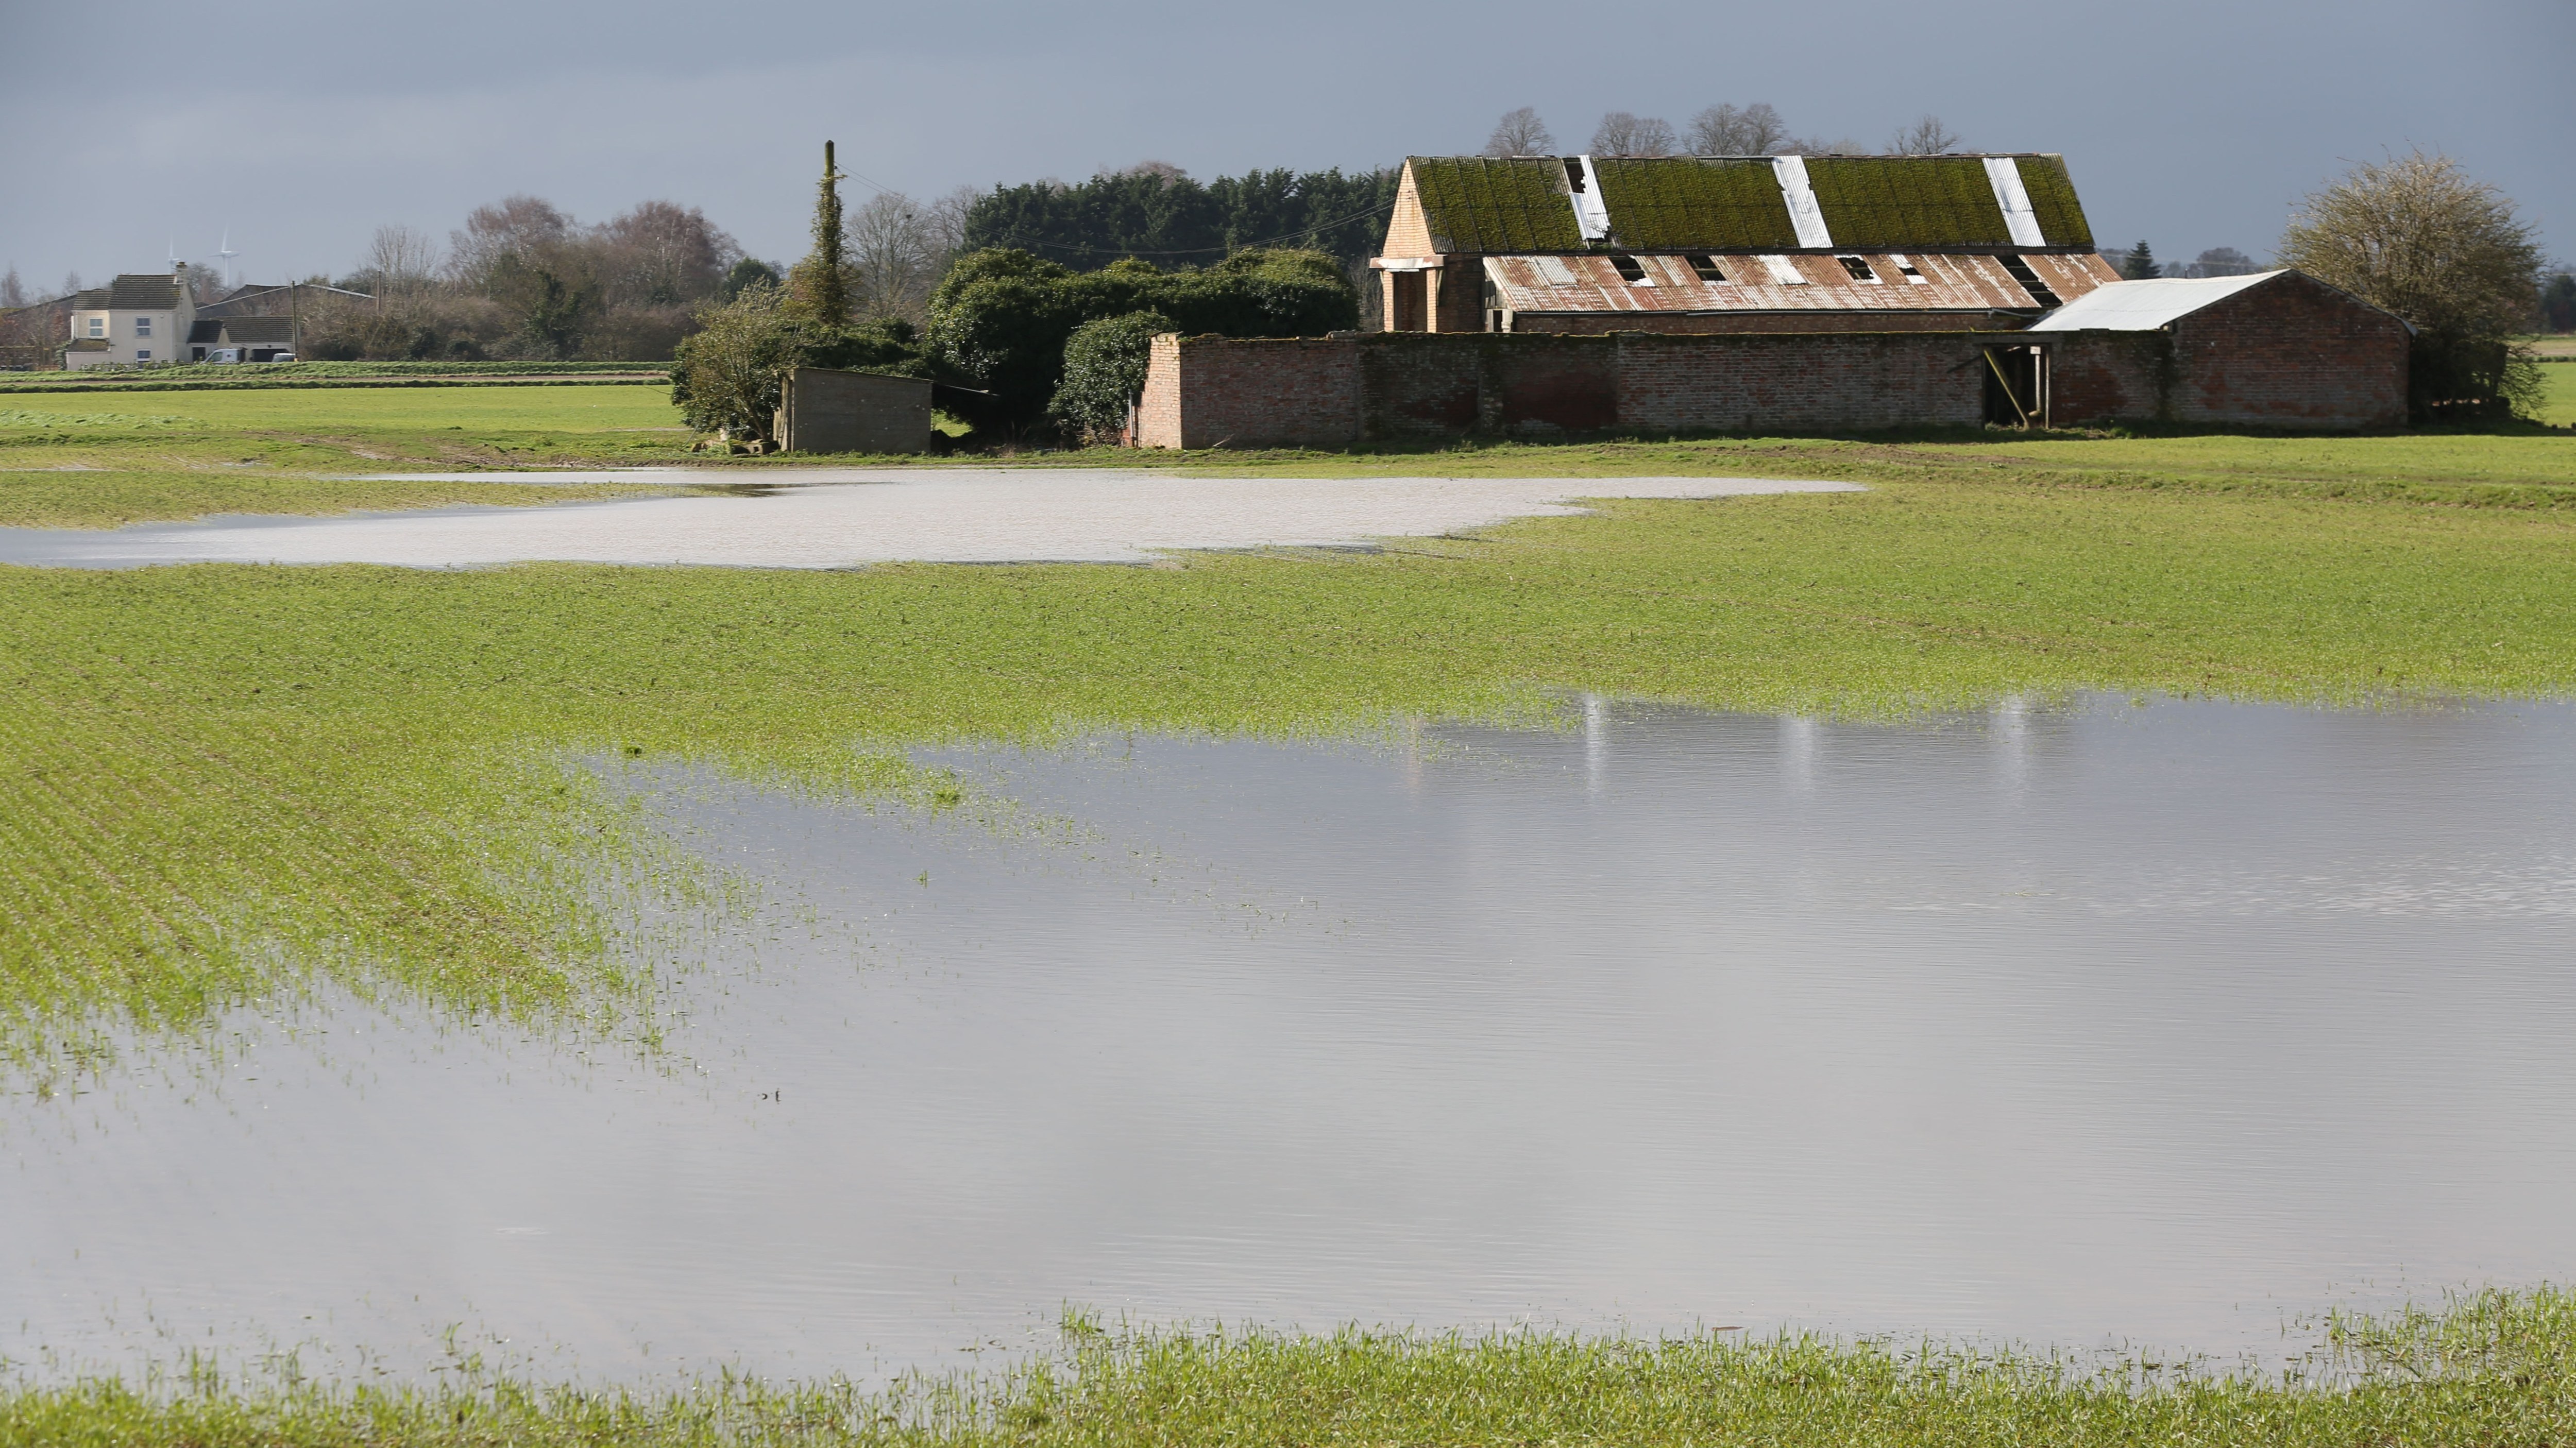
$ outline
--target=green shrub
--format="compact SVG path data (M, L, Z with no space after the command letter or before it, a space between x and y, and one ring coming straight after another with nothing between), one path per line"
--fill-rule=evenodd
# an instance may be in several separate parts
M1081 324L1070 336L1065 347L1062 380L1050 404L1049 414L1069 433L1094 442L1115 439L1126 422L1128 405L1142 393L1153 336L1176 330L1171 319L1159 311L1145 310Z
M770 438L781 399L785 372L795 366L836 368L929 377L913 327L899 320L833 328L806 320L786 307L782 290L755 280L730 302L703 305L696 314L702 330L679 343L672 366L672 399L690 428L708 432L726 428L737 438Z
M1207 269L1164 272L1143 261L1125 260L1082 274L1015 250L986 250L960 259L933 295L925 344L929 361L991 395L973 408L973 421L1018 436L1044 428L1065 373L1067 341L1085 323L1159 311L1175 330L1243 337L1316 335L1357 326L1357 293L1334 259L1311 251L1245 251Z

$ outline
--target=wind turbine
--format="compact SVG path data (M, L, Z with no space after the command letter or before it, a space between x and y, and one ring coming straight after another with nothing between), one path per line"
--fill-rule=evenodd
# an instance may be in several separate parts
M228 292L233 284L230 268L231 259L240 254L229 247L229 228L227 223L223 233L223 239L217 254L222 259L224 268L224 286Z

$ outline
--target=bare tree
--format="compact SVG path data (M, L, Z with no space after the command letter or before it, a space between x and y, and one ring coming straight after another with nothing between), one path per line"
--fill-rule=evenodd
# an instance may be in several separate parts
M1676 144L1675 134L1669 123L1659 118L1641 118L1626 112L1609 112L1603 118L1592 137L1590 154L1612 156L1664 156L1672 153Z
M2284 263L2398 315L2416 328L2412 381L2418 415L2437 417L2530 411L2540 403L2538 366L2510 340L2527 327L2536 302L2542 262L2532 229L2518 218L2512 200L2490 184L2474 180L2452 157L2418 151L2380 163L2366 163L2299 203L2277 249Z
M1795 136L1784 138L1780 144L1778 153L1808 156L1837 155L1870 155L1869 147L1849 136L1831 139Z
M1762 156L1782 153L1789 139L1785 124L1774 106L1758 101L1740 109L1729 103L1706 108L1692 118L1687 137L1689 152L1697 155Z
M1937 116L1927 113L1914 122L1898 130L1891 139L1886 153L1894 155L1936 155L1960 150L1962 137L1948 129Z
M937 283L944 256L918 205L900 192L881 192L860 207L851 220L848 235L848 288L854 315L864 320L899 319L919 324L925 320L929 293Z
M4 275L0 275L0 307L16 308L29 305L29 299L17 269L11 261Z
M1104 170L1103 174L1118 176L1151 176L1168 185L1176 181L1187 179L1187 172L1171 162L1155 159L1145 159L1116 170Z
M430 287L443 261L436 241L426 232L406 225L388 224L377 227L370 246L365 269L378 296L412 296Z
M599 256L598 269L607 288L606 301L613 306L674 307L711 295L743 252L738 243L708 220L701 209L666 201L646 201L591 230L585 241Z
M75 270L66 273L62 288L61 295L67 297L72 296L85 289L81 275Z
M1501 116L1480 154L1494 158L1549 155L1555 152L1556 141L1535 109L1524 105Z
M944 272L948 261L964 249L967 217L984 192L970 185L960 185L922 209L923 223L940 257L940 269Z
M484 289L492 272L504 257L526 258L540 248L565 241L573 230L573 218L541 198L519 193L469 213L465 227L450 234L450 272L460 283L477 290Z

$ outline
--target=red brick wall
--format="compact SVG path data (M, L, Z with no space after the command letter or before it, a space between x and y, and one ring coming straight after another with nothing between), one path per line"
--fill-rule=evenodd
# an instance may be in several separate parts
M2245 290L2155 333L2040 333L2052 351L2052 420L2060 425L2153 420L2205 425L2335 429L2402 425L2405 419L2410 337L2397 319L2301 275L2290 273Z
M1985 345L2039 341L2052 351L2052 420L2062 425L2109 419L2155 419L2230 425L2351 427L2403 421L2407 335L2395 321L2301 278L2283 278L2189 318L2177 332L2028 334L1996 331L1553 335L1388 333L1294 340L1157 339L1139 417L1138 443L1161 447L1296 445L1339 448L1366 439L1485 434L1539 436L1606 430L1832 432L1983 422Z
M1631 333L1618 338L1620 425L1647 431L1854 431L1925 425L1976 425L1983 420L1982 346L1998 340L1997 334L1952 332L1697 336Z
M1221 446L1347 446L1358 439L1359 396L1356 337L1238 340L1212 336L1184 337L1167 334L1154 340L1139 418L1139 446L1194 449Z
M2181 421L2334 428L2401 425L2405 421L2410 339L2405 327L2394 317L2302 275L2289 274L2242 292L2176 323L2174 334L2179 377L2175 392L2175 416Z

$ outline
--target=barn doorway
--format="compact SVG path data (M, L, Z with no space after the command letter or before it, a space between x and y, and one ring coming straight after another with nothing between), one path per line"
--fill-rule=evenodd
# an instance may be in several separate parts
M1388 272L1390 291L1387 322L1389 331L1415 332L1428 330L1428 293L1426 273L1418 270Z
M2048 426L2048 363L2046 350L2038 345L1992 346L1982 349L1985 362L1984 420L1991 425L2019 428L2044 428Z

